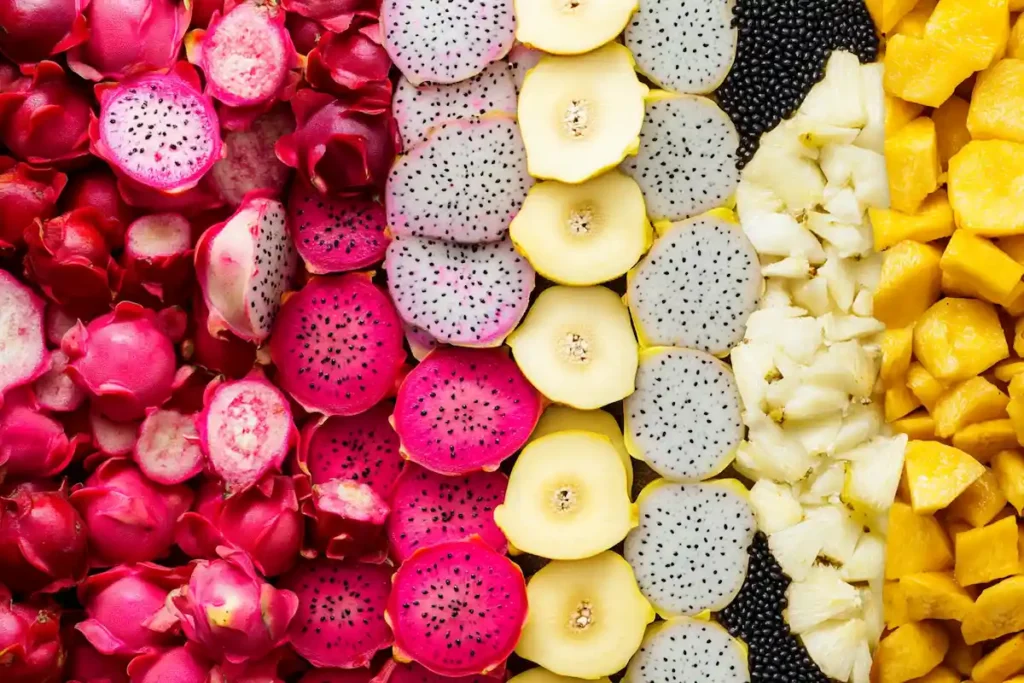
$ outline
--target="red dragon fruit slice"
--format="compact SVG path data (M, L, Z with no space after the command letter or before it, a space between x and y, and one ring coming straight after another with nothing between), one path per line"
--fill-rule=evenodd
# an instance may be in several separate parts
M148 415L139 428L139 435L134 447L134 459L142 472L150 479L159 484L170 485L182 483L199 474L204 466L204 459L193 417L171 410L158 410Z
M15 602L8 588L0 583L0 651L3 655L3 683L56 683L60 682L64 659L64 652L60 638L60 612L58 606L50 600L34 599L30 601Z
M394 655L400 661L414 661L437 674L452 677L486 673L501 666L513 651L522 631L527 612L526 584L521 569L507 558L478 540L443 543L417 552L400 567L393 578L393 588L387 604L386 617L394 633Z
M500 112L515 116L517 109L517 98L515 82L508 63L501 61L490 65L481 73L463 82L443 85L424 85L417 87L404 77L399 79L392 102L394 115L404 144L404 148L408 150L427 139L432 128L446 121L481 116L490 112Z
M274 149L277 139L295 131L295 120L287 105L281 105L255 119L247 129L228 132L224 138L226 156L214 164L211 173L213 182L226 202L233 207L237 207L248 193L258 191L267 191L275 196L280 195L291 175L291 170L277 159Z
M67 176L62 173L47 169L42 170L36 169L26 164L16 163L9 157L0 157L0 250L20 246L24 243L24 232L37 218L44 221L55 215L57 201L67 182Z
M399 663L392 659L385 663L380 672L372 679L372 683L499 683L505 680L505 672L503 666L487 674L478 674L452 677L439 675L415 663Z
M46 372L50 364L50 355L45 346L43 321L44 313L44 302L29 289L7 272L0 270L0 401L6 391L31 382Z
M542 408L541 396L529 383L506 353L499 349L468 349L440 347L410 372L399 389L392 423L401 440L402 452L412 461L431 471L446 475L459 475L480 470L492 471L525 444L539 419Z
M535 271L507 239L497 243L464 245L415 237L394 238L388 249L385 261L389 289L396 308L405 322L422 330L439 342L462 346L489 347L499 346L525 315L536 278Z
M390 403L381 403L364 413L350 417L334 416L310 420L302 430L297 460L299 468L309 476L314 485L323 484L332 479L350 480L367 485L383 498L388 499L405 462L399 452L399 440L389 421L393 407Z
M192 228L188 219L178 213L159 213L141 217L130 224L125 235L125 249L122 259L125 282L142 290L148 296L161 303L176 303L187 301L193 274Z
M386 539L384 533L384 525L390 512L389 504L368 485L350 480L334 479L319 485L314 485L302 504L302 512L313 521L309 557L321 552L330 559L356 559L379 564L386 559Z
M386 565L336 561L322 558L303 562L280 580L279 586L297 595L300 607L289 633L290 642L295 651L315 666L351 669L367 666L376 652L390 646L393 641L391 631L385 621L384 611L391 585L391 568Z
M440 475L410 464L398 479L391 500L392 512L387 521L387 533L392 554L398 562L403 562L419 549L450 541L460 541L475 536L500 553L504 553L507 548L506 538L494 521L494 509L504 501L508 478L502 472L477 472L457 477Z
M389 175L385 200L388 224L394 235L422 237L464 243L499 242L506 236L509 224L521 207L534 180L527 171L526 154L514 117L495 113L480 119L447 121L432 131L427 141L415 147L396 162Z
M29 390L18 389L3 396L5 402L0 409L0 479L6 476L28 479L53 476L63 471L71 463L78 441L69 441L61 424L44 413Z
M135 183L167 193L181 192L194 187L221 156L222 150L218 119L211 100L200 92L199 79L193 67L186 63L180 63L165 73L144 73L117 83L96 86L101 106L100 114L90 127L91 151L105 160L118 172Z
M229 495L240 493L258 482L267 472L278 470L295 442L297 435L288 401L280 391L256 370L244 379L211 383L206 392L204 408L196 422L203 450L213 471L222 478Z
M50 369L35 381L33 388L39 407L56 412L70 412L79 408L87 398L87 392L73 380L67 372L69 359L61 350L56 350L51 353Z
M0 53L18 64L32 64L64 51L84 41L89 36L82 13L89 0L48 0L44 2L17 0L4 0L0 5L0 24L5 28L0 34Z
M195 267L204 298L210 312L209 330L213 335L223 328L245 340L260 342L268 337L279 309L282 296L290 286L298 264L298 258L288 233L285 206L277 201L257 194L246 196L239 208L228 220L206 229L195 248Z
M515 19L512 0L482 0L471 5L457 7L438 0L385 0L380 10L385 46L392 60L410 82L417 85L423 83L453 83L465 80L481 72L490 64L505 57L514 43Z
M287 299L278 315L275 333L270 342L270 355L278 371L277 380L280 386L308 411L331 415L352 415L364 412L384 398L393 388L405 359L401 323L392 303L384 292L370 281L366 274L353 274L314 278L304 288Z
M297 251L305 263L308 271L314 274L326 274L360 269L380 262L384 257L389 241L386 231L386 219L383 205L368 196L327 197L301 182L294 182L288 204L289 224Z

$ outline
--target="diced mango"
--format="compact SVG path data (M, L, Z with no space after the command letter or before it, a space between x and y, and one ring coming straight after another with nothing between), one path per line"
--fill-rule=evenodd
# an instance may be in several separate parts
M980 594L962 622L962 632L966 643L971 644L1024 630L1024 576L1013 576L987 588Z
M932 107L939 107L953 94L958 85L970 76L976 70L954 50L933 41L898 34L890 37L886 44L884 86L887 92L906 101Z
M1024 372L1024 360L1017 358L1010 358L996 364L992 369L993 374L996 380L1003 382L1010 382L1013 377Z
M1024 356L1024 317L1020 317L1014 323L1014 333L1012 345L1014 351L1018 357Z
M1009 356L1009 348L995 308L991 303L969 299L945 298L932 305L919 319L914 330L914 356L931 375L941 382L953 382L966 379L980 374L999 361Z
M903 683L925 675L941 663L949 646L949 637L943 628L935 622L912 622L901 626L887 635L879 644L875 654L872 669L872 680L881 683Z
M941 438L950 437L963 428L972 424L1007 417L1006 408L1010 398L993 384L979 375L954 386L940 398L931 412L936 424L936 434Z
M1007 57L1020 59L1024 57L1024 14L1017 17L1013 27L1009 39L1007 51Z
M922 405L917 397L912 393L908 387L903 384L897 384L885 390L884 397L884 411L886 422L893 422L909 414Z
M976 683L1002 683L1007 679L1024 670L1024 633L1019 633L1005 641L985 656L977 663L972 671L972 680Z
M1024 265L1024 235L1017 235L1000 238L995 241L996 246L998 247L1018 263Z
M944 270L964 280L977 291L989 293L996 303L1001 303L1008 298L1021 283L1024 272L1024 267L988 240L963 230L958 230L951 237L943 253L940 266Z
M907 445L905 455L905 470L910 491L912 508L917 513L933 512L944 508L965 490L984 472L985 468L972 457L956 448L934 441L910 441Z
M962 61L973 70L985 69L1005 51L1010 31L1008 0L940 0L926 25L925 34L926 38L953 50Z
M883 335L881 344L882 358L879 377L885 386L890 386L898 382L903 382L911 361L913 346L913 331L912 327L888 329Z
M912 10L905 15L893 28L893 33L897 33L920 38L924 35L925 27L929 18L937 3L937 0L919 0Z
M949 160L964 146L971 140L971 135L967 127L967 121L970 104L964 99L954 95L933 112L932 117L936 127L938 150L941 164L943 169L947 168Z
M911 121L915 119L923 111L924 107L919 104L906 101L888 94L885 94L885 132L886 136L891 135Z
M910 621L920 621L930 619L955 620L960 621L973 604L973 599L956 581L951 572L932 572L907 575L899 580L906 606L907 614Z
M939 399L946 392L946 386L940 382L918 362L914 360L909 367L906 377L907 386L928 410L932 410Z
M1009 0L1008 5L1009 12L1013 13L1018 12L1024 11L1024 0Z
M899 581L887 581L883 586L883 611L887 628L893 629L911 621L907 608L907 603L901 585Z
M987 470L959 496L947 507L947 518L964 520L976 528L990 523L1006 507L1007 499L1000 487L995 474L991 470Z
M965 677L969 677L974 667L982 654L982 647L978 645L967 645L964 640L960 628L960 624L956 622L947 622L946 627L950 643L944 663Z
M957 520L949 520L944 524L949 538L953 540L955 545L955 540L958 534L971 530L973 527L965 521Z
M954 435L952 440L953 446L968 453L983 463L987 463L998 453L1004 450L1018 447L1016 433L1010 419L1001 419L978 423L966 427Z
M890 186L891 207L899 211L912 214L917 211L926 197L939 188L939 178L942 171L939 159L936 125L929 117L918 117L885 140L885 154Z
M1024 454L1019 450L1008 450L1001 450L992 457L991 466L1001 491L1007 500L1016 510L1018 514L1024 513Z
M1021 523L1018 527L1018 554L1020 558L1021 562L1021 569L1020 574L1024 574L1024 523Z
M957 534L955 538L955 565L954 574L961 587L985 583L1015 574L1020 568L1017 544L1017 525L1014 518L1008 517L983 527Z
M924 676L914 679L908 683L961 683L961 678L959 674L950 668L940 665Z
M949 161L948 194L958 227L983 236L999 237L1024 233L1024 193L1020 189L1024 184L1024 144L998 140L974 141L969 143Z
M971 101L967 124L972 138L976 140L999 139L1024 143L1024 59L1003 59L979 75Z
M1015 375L1008 384L1008 390L1011 400L1007 407L1007 412L1016 432L1018 444L1024 445L1024 375Z
M866 0L866 5L881 34L889 33L902 18L915 6L916 0Z
M922 410L913 413L897 420L891 421L890 426L894 433L905 434L912 440L931 440L936 438L935 431L935 424L934 420L926 411Z
M889 513L888 544L885 565L885 579L898 579L908 574L923 572L943 571L953 567L954 561L951 543L939 522L931 515L917 515L908 504L897 502L892 505Z
M953 214L945 190L938 190L924 200L916 213L908 214L890 209L869 208L868 211L873 230L875 251L882 251L904 240L910 240L918 242L928 242L952 235L955 228Z
M982 295L965 280L947 270L942 271L940 285L943 296L967 298L978 298Z
M912 241L903 241L884 252L880 280L874 295L874 316L891 328L911 326L938 299L941 280L941 270L939 266L941 253L937 247Z

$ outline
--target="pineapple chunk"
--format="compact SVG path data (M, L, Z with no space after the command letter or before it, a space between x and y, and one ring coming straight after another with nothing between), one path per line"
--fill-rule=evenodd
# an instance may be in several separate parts
M925 411L917 411L911 415L892 421L890 427L895 433L907 435L908 439L921 440L932 440L936 438L935 431L935 423L933 418Z
M908 415L922 405L916 395L903 384L897 384L885 390L884 397L884 409L886 422L893 422Z
M1016 574L1020 567L1017 547L1018 535L1016 520L1012 517L1006 517L987 526L962 532L955 536L955 576L960 585L967 586L985 583Z
M957 672L945 666L940 665L924 676L914 679L909 683L961 683L961 678Z
M1008 44L1007 53L1007 57L1020 59L1024 57L1024 14L1017 17L1011 32Z
M907 609L907 602L905 598L900 581L886 581L883 587L883 610L887 629L894 629L911 621Z
M950 541L939 522L932 515L918 515L905 503L897 502L892 505L889 514L888 544L885 573L885 579L898 579L905 575L922 572L944 571L953 567L954 559Z
M1024 266L1024 235L1018 235L1001 238L995 241L996 246L998 247L1018 263Z
M966 282L969 287L993 297L996 303L1001 303L1013 294L1024 276L1024 267L988 240L963 230L958 230L952 236L944 250L940 264L942 270Z
M1024 234L1024 193L1020 189L1024 183L1024 144L999 140L974 141L966 145L949 163L948 194L958 227L983 236L997 237Z
M982 646L973 644L969 646L964 640L960 628L960 624L955 622L946 622L950 645L944 662L965 677L969 677L974 667L981 657L982 653Z
M932 410L940 398L946 392L946 386L938 380L918 362L914 361L909 367L906 377L908 387L928 411Z
M1024 576L1013 576L985 589L977 598L974 605L962 621L962 632L966 643L971 644L1024 630Z
M969 455L953 447L934 441L910 441L907 446L904 465L913 509L917 513L933 512L945 508L984 472L985 468Z
M971 102L967 123L972 138L976 140L999 139L1024 143L1024 59L1005 59L998 62L978 76Z
M936 424L936 434L941 438L951 437L963 428L972 424L1007 417L1006 408L1010 398L984 377L978 376L956 385L940 398L931 412Z
M1018 450L1004 450L995 454L992 458L992 470L997 480L1000 490L1007 500L1016 510L1018 514L1024 513L1024 453Z
M889 177L891 205L894 209L907 213L913 213L917 211L926 197L938 189L941 172L935 123L927 117L919 117L886 139L885 146L886 165Z
M999 362L992 370L994 378L998 381L1007 383L1011 381L1013 377L1024 372L1024 360L1017 358L1012 358Z
M994 306L989 303L970 299L946 298L934 304L919 318L914 331L914 355L926 370L940 382L953 382L970 378L983 372L999 361L1009 356L1009 350L1003 330Z
M967 522L973 527L978 528L990 523L1006 507L1007 499L1000 488L996 475L990 470L986 469L983 475L976 480L958 497L947 507L947 520L962 520Z
M951 572L931 572L907 575L900 579L900 586L906 605L906 612L910 621L921 621L929 619L955 620L960 621L973 604L973 599L954 579Z
M940 266L941 252L934 246L911 241L903 241L885 252L878 286L874 295L874 317L890 328L911 326L924 312L938 300L941 282L941 271Z
M855 510L872 515L882 513L890 506L895 497L901 476L907 439L903 434L889 437L876 437L861 447L842 453L840 457L851 460L846 470L846 477L840 499Z
M1008 389L1010 396L1010 402L1007 407L1007 411L1016 432L1018 444L1024 445L1024 374L1018 374L1013 377L1008 385Z
M1005 51L1009 35L1009 13L1007 0L940 0L926 25L925 37L956 52L958 57L973 70L985 69Z
M889 33L903 17L913 9L918 0L866 0L867 7L876 25L881 33Z
M954 447L958 448L970 454L980 462L985 463L989 462L995 455L1004 450L1018 447L1016 435L1011 419L1000 419L982 422L968 426L955 434L952 441Z
M958 85L971 76L975 69L954 50L935 41L897 34L890 37L886 45L884 86L888 93L903 100L931 107L939 107L953 94Z
M918 117L925 107L916 103L906 101L888 94L885 94L885 130L886 136L891 135L908 123Z
M971 134L967 126L968 113L971 105L964 99L954 95L933 112L932 117L936 127L939 158L943 169L947 168L950 159L971 140Z
M925 27L929 18L937 3L937 0L919 0L913 9L904 16L897 24L892 32L919 38L924 36Z
M879 376L884 386L890 386L904 380L911 361L913 345L913 327L907 327L887 330L883 335L881 344L882 356Z
M903 625L887 635L879 644L875 654L872 671L872 680L876 680L880 683L902 683L925 675L941 663L948 649L949 637L941 626L933 622L912 622Z
M971 676L973 683L1001 683L1024 669L1024 633L1018 633L998 646L979 661L972 670Z
M882 251L904 240L910 240L918 242L928 242L952 235L955 227L953 213L945 190L939 190L926 198L915 214L907 214L889 209L869 208L868 212L873 230L875 251Z

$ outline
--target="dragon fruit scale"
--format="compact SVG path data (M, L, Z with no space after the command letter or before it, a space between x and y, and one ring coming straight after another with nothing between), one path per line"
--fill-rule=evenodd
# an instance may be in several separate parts
M62 52L84 41L88 36L83 12L90 0L3 0L0 4L0 24L5 28L0 34L0 53L18 64L32 64Z
M0 679L7 683L56 683L60 682L64 659L64 651L60 637L60 615L57 605L49 601L37 600L22 602L15 601L8 588L0 583Z
M342 32L326 32L319 37L317 45L308 53L305 70L305 78L316 89L334 93L340 96L359 99L365 105L391 106L392 83L389 77L391 61L381 42L380 25L376 22L357 22Z
M40 170L23 163L17 163L9 157L0 157L0 250L19 247L24 243L24 231L32 225L37 218L45 221L55 215L57 202L67 183L67 176L57 171L48 169Z

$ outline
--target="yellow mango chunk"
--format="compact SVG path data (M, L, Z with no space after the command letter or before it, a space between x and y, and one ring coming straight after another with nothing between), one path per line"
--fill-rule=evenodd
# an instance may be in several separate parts
M952 440L953 446L968 453L983 463L987 463L998 453L1004 450L1018 447L1016 433L1010 419L1000 419L982 422L965 427L954 435Z
M919 318L914 330L914 355L924 368L940 382L953 382L967 379L980 374L999 361L1009 356L1009 348L995 308L991 303L969 299L945 298L934 304Z
M926 24L937 3L937 0L919 0L912 10L905 15L895 26L891 32L920 38L923 37Z
M996 476L991 470L987 470L947 507L947 519L956 519L965 521L975 528L988 524L1006 507L1007 499L1000 487Z
M891 328L905 327L913 324L938 299L941 281L940 259L942 254L936 246L911 241L903 241L884 252L880 278L873 300L873 316Z
M925 30L926 38L952 50L973 70L985 69L1005 51L1009 35L1009 12L1007 0L940 0L927 23Z
M947 168L949 160L972 139L967 126L967 121L970 105L965 99L953 95L931 114L936 127L938 149L940 161L943 169Z
M960 624L955 622L947 622L946 627L950 643L944 663L965 677L969 677L974 667L982 654L982 646L974 644L970 645L965 643L960 628Z
M963 428L972 424L1006 417L1006 408L1010 398L993 384L983 377L978 376L954 386L938 400L931 412L936 424L936 434L941 438L950 437Z
M940 665L924 676L912 680L908 683L961 683L961 678L959 674L950 668Z
M938 189L941 172L935 123L928 117L918 117L885 140L885 154L890 186L891 207L909 214L916 212L926 197Z
M884 413L886 421L891 423L909 414L922 405L917 397L904 384L897 384L885 390L884 397Z
M1021 562L1021 571L1018 573L1024 574L1024 522L1018 526L1018 554L1020 558Z
M1024 192L1019 188L1024 187L1024 144L998 140L974 141L969 143L950 160L947 189L957 226L982 236L997 237L1024 233Z
M930 40L897 34L890 37L886 44L884 86L886 92L903 100L931 107L939 107L953 94L958 85L969 77L976 70L954 50Z
M967 123L972 138L977 140L994 139L1008 140L1024 143L1024 59L1003 59L985 71L979 74L970 105Z
M936 438L935 431L935 424L934 420L927 412L922 410L896 420L891 421L890 426L894 433L905 434L912 440L931 440Z
M1018 444L1024 445L1024 375L1015 375L1008 384L1008 391L1010 395L1010 402L1007 407L1007 412L1016 432Z
M917 515L908 504L897 502L892 505L889 513L888 542L885 566L885 578L892 580L912 573L942 571L952 568L954 564L954 558L950 541L939 522L931 515Z
M1024 11L1024 0L1009 0L1008 4L1008 8L1011 13Z
M1024 317L1017 319L1014 323L1014 333L1012 345L1014 352L1019 356L1024 355Z
M1024 576L1013 576L987 588L978 596L973 607L967 614L962 623L962 632L966 643L971 644L1024 630Z
M917 0L866 0L866 5L876 25L881 33L889 33L903 17L914 8Z
M952 235L955 228L953 213L945 190L938 190L926 198L916 213L908 214L890 209L869 208L868 212L873 231L875 251L882 251L902 241L929 242Z
M907 614L910 621L920 621L930 619L955 620L960 621L973 604L973 599L956 581L951 572L932 572L907 575L900 579L900 585L906 605Z
M1024 513L1024 454L1020 450L1001 450L993 456L991 462L992 470L1002 493L1018 514Z
M1017 17L1010 34L1007 51L1007 56L1011 58L1024 58L1024 14Z
M1018 534L1016 520L1010 516L989 525L957 534L955 538L955 563L954 574L958 583L962 586L967 586L990 582L1017 573L1020 565L1017 546Z
M1003 251L1017 262L1024 265L1024 235L1018 235L1016 236L1009 236L995 240L995 245Z
M906 101L888 94L885 94L885 130L886 136L891 135L911 121L915 119L923 111L924 107L919 104Z
M911 361L913 348L913 327L905 327L886 330L883 335L881 344L882 356L879 375L884 386L889 386L898 382L903 382Z
M958 230L951 237L943 253L939 266L945 271L967 282L970 287L988 293L999 303L1009 297L1020 284L1024 275L1024 267L988 240L963 230Z
M872 680L881 683L903 683L925 675L941 663L949 646L949 637L941 626L933 622L911 622L901 626L887 635L879 644L875 654L872 669Z
M918 362L914 361L909 367L906 377L907 386L914 394L926 409L932 410L940 398L946 391L946 386L940 382Z
M945 525L948 536L955 542L957 535L961 533L972 529L971 525L963 521L951 520L953 521L947 521Z
M971 673L973 683L1001 683L1024 669L1024 633L1019 633L1002 643L984 657L976 664Z
M1013 377L1024 372L1024 360L1017 358L1011 358L1000 362L992 368L993 375L998 381L1005 382L1011 381Z
M917 513L933 512L945 508L984 472L985 468L972 457L956 448L934 441L910 441L907 445L905 455L905 469L913 510Z
M899 581L887 581L883 586L883 611L887 628L893 629L911 621L907 608L907 603L901 585Z

